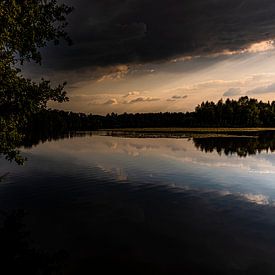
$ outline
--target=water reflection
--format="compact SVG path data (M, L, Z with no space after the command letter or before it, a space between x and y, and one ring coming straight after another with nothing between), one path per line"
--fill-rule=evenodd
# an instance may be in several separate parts
M258 154L262 152L275 152L275 137L265 136L259 137L233 137L227 138L229 137L222 137L194 138L193 140L196 147L201 150L205 152L211 152L216 151L220 154L230 155L231 154L236 154L241 157L245 157L249 155L253 155Z
M71 255L65 274L99 273L119 271L123 274L275 274L275 228L275 156L273 152L273 137L201 138L152 138L118 137L106 136L102 133L79 134L60 139L51 139L32 148L21 149L28 160L24 167L19 167L1 160L0 175L9 170L9 174L0 186L0 209L24 208L29 214L26 223L33 233L34 241L46 250L53 251L64 249ZM245 149L247 142L250 149Z
M27 146L23 151L29 160L23 169L3 163L0 173L8 171L14 175L9 177L10 181L20 171L25 176L33 176L34 168L43 171L46 165L39 167L40 164L50 159L54 162L58 162L62 169L53 167L47 164L47 168L51 167L52 171L48 172L62 176L68 166L76 167L81 166L80 176L90 178L89 172L93 171L92 176L99 170L107 177L118 182L127 180L132 182L161 184L203 190L214 190L220 192L227 192L240 195L244 198L261 195L268 199L272 204L275 199L275 186L273 181L275 173L275 157L272 153L274 149L274 139L272 134L258 137L216 137L202 136L194 138L135 138L106 136L106 132L97 132L95 133L73 133L60 137L44 138L41 144L31 149ZM34 144L39 144L38 139Z

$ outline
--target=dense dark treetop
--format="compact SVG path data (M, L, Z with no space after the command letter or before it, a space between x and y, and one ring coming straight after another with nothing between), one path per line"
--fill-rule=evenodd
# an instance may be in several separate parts
M162 113L139 113L133 114L129 113L119 114L112 113L105 116L93 115L89 114L68 112L55 110L45 110L36 114L30 121L29 128L36 132L53 132L51 133L83 130L91 130L117 128L140 128L183 127L275 127L275 101L271 102L265 103L256 99L246 97L242 97L237 100L233 100L227 99L224 103L222 99L216 103L212 102L204 102L197 106L194 112L182 112L172 113L168 112Z

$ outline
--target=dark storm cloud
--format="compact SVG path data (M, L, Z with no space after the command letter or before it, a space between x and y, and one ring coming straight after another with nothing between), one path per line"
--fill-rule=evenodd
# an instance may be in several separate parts
M68 30L74 42L73 46L69 48L64 46L47 51L46 66L62 69L76 69L94 66L104 66L122 63L142 63L169 59L181 55L195 55L215 53L225 50L238 50L252 43L268 39L275 38L275 0L149 0L72 0L68 3L74 6L75 10L69 19L70 26Z

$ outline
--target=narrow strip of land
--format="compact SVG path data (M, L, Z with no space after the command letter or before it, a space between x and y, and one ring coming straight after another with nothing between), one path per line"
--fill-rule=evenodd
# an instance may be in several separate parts
M204 132L211 133L216 133L223 132L227 133L232 132L241 132L245 133L269 131L275 131L275 128L179 128L173 127L175 128L123 128L105 129L101 129L106 131L125 132L141 132L139 133L146 132L144 133L148 132L159 133L157 132L166 133L164 132L178 133L182 132L183 133L190 132L195 133L193 132L202 133L206 133Z

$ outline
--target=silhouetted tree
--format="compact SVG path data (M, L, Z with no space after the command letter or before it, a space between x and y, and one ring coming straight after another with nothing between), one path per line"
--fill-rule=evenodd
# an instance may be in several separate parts
M31 116L35 113L46 107L47 102L50 100L61 102L67 100L64 90L64 84L56 87L51 87L50 82L43 79L38 83L23 77L20 68L24 63L32 60L37 63L41 63L41 55L38 48L44 47L48 41L53 41L57 45L61 37L70 43L70 40L64 30L66 26L66 15L72 11L72 8L62 4L58 4L56 0L0 0L0 153L5 155L10 160L14 159L21 164L23 160L19 155L16 149L23 135L22 130Z

